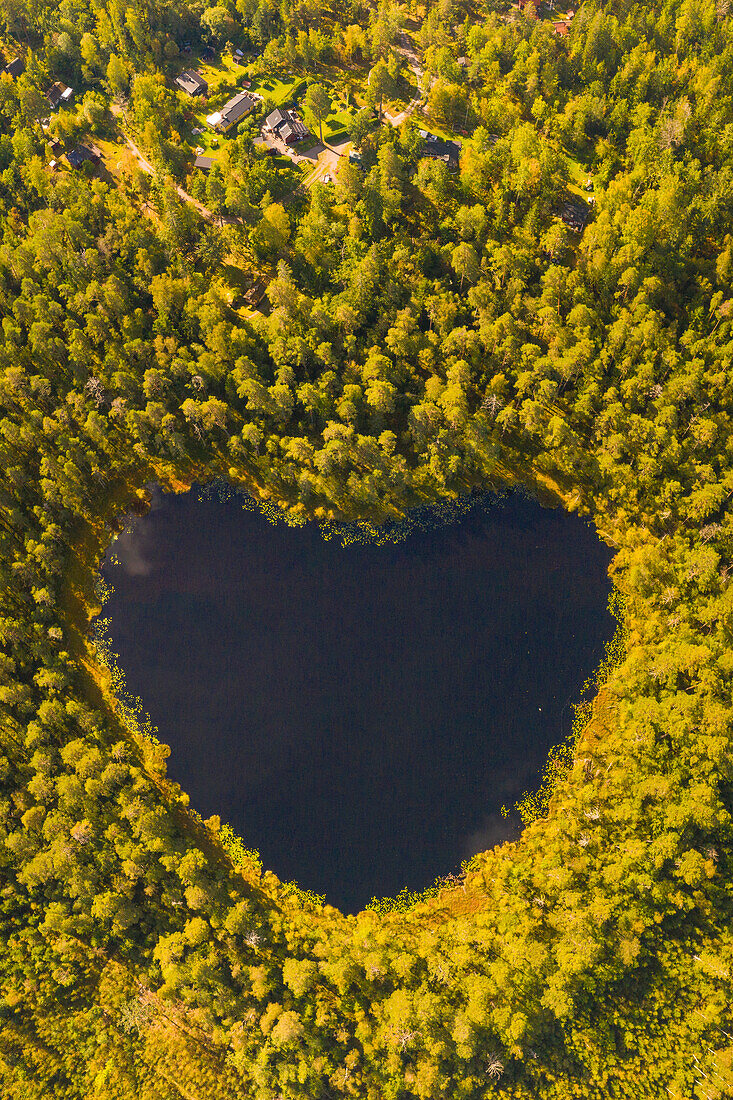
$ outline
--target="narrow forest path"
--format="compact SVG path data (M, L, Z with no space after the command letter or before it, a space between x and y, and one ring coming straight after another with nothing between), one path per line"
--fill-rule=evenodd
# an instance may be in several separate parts
M393 127L398 127L410 117L416 109L422 105L424 96L421 89L424 70L420 62L420 58L413 40L407 32L402 31L399 40L399 44L395 46L395 52L406 60L409 68L415 76L417 93L412 99L405 109L394 115L390 115L385 112L385 116Z
M174 188L179 198L191 205L208 221L217 224L244 224L241 218L231 215L217 215L183 189L180 185L174 183ZM129 135L124 134L125 142L135 157L141 169L147 174L156 177L157 173L150 161L145 157Z

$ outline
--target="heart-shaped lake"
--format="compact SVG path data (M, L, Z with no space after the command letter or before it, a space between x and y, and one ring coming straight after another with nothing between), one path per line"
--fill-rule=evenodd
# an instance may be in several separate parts
M294 529L269 523L237 500L199 499L196 491L177 496L154 493L152 511L115 542L103 570L115 590L104 612L131 693L140 695L163 741L172 746L168 770L204 816L216 813L262 854L264 865L351 912L376 895L424 887L468 857L517 832L517 825L501 817L500 808L537 784L548 750L568 735L582 686L599 662L615 624L606 609L610 553L584 521L518 495L479 504L456 524L419 524L401 544L342 546L338 539L325 540L316 524Z

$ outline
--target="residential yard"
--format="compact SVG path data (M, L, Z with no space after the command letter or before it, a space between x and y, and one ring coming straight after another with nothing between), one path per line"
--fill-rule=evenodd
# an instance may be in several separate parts
M347 126L351 111L342 103L336 103L334 110L323 123L323 137L325 143L331 143L335 141L343 141L347 136ZM318 135L317 128L314 128L317 137Z
M236 128L227 135L218 135L206 126L205 118L213 109L197 112L194 120L195 124L190 133L185 135L186 139L194 149L202 148L204 155L216 157L221 151L224 145L232 136L236 136ZM201 130L200 134L193 134L193 128Z
M413 113L411 117L413 122L418 128L433 134L444 141L452 141L460 143L466 140L467 135L455 129L437 123L428 115L422 107L418 107Z
M195 51L176 59L175 73L189 67L198 72L209 84L209 95L206 101L189 100L189 104L194 116L193 127L204 131L198 135L188 133L184 135L194 148L199 146L206 155L215 157L229 138L236 134L236 128L227 135L216 135L206 127L205 118L240 91L246 90L261 97L266 107L270 109L296 106L303 120L302 102L309 84L317 81L326 88L335 108L323 123L323 139L326 144L343 142L347 137L347 127L350 111L358 110L364 105L367 71L361 69L344 71L334 68L320 68L307 75L297 74L284 67L265 73L261 72L261 62L254 61L238 66L226 52L209 61L202 60L200 54ZM398 96L384 103L384 108L401 109L416 89L412 87L408 74ZM318 139L318 126L310 126L313 136Z
M211 97L217 95L231 86L232 90L230 94L234 94L243 79L244 67L236 65L231 57L227 54L223 53L212 60L203 60L198 52L193 52L189 54L181 54L176 61L175 67L171 65L171 75L176 75L186 69L192 69L199 73L208 83Z
M250 91L259 95L266 101L272 103L274 107L287 107L304 95L307 85L307 79L290 74L283 77L277 75L263 76L248 75L245 79L249 79L251 83Z

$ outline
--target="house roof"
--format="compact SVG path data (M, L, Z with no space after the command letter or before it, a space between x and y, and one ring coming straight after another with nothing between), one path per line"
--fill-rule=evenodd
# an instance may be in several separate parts
M101 151L94 145L90 143L88 145L84 144L79 144L65 154L69 164L72 168L77 169L86 161L95 162L101 159Z
M208 84L204 78L194 70L184 70L175 78L174 83L185 92L192 96L199 94L208 92Z
M271 129L275 129L285 123L289 122L289 118L286 112L278 108L274 110L265 118L265 125Z
M307 136L309 132L307 128L303 122L295 116L291 114L288 125L291 133L295 138L296 140L300 140Z
M420 155L434 159L440 159L452 167L457 167L461 151L461 147L458 142L442 139L426 131L420 130L420 134L424 140L424 145Z
M54 82L45 94L45 97L52 108L57 107L60 103L69 101L73 95L73 89L60 82Z
M291 139L302 140L309 132L305 125L294 112L275 108L266 118L265 125L278 134L281 139L287 142Z
M591 216L591 212L586 204L576 199L572 198L561 203L560 210L560 217L564 223L577 232L581 231Z
M23 61L20 57L16 57L6 65L5 72L14 77L21 75L24 71L25 66Z
M215 158L205 155L198 155L194 161L194 167L206 171L210 170L216 162Z
M560 21L553 24L553 29L555 34L563 37L568 35L570 29L569 24L565 21Z
M239 93L227 102L220 110L207 118L207 123L215 128L228 128L251 111L257 103L257 99L248 92L244 91Z

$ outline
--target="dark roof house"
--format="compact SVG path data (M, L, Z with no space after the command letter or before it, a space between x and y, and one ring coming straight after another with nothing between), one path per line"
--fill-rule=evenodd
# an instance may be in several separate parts
M560 216L563 223L576 232L581 232L592 215L587 204L576 198L570 198L561 203L560 210Z
M88 161L95 164L98 163L102 156L101 151L94 145L90 143L88 144L79 144L65 154L71 169L78 170L84 162Z
M213 157L205 155L197 155L194 161L194 167L203 171L208 172L216 162Z
M201 95L208 96L208 83L201 75L194 70L184 70L175 78L174 83L183 91L191 96Z
M269 114L265 121L265 128L275 134L287 144L291 145L302 140L308 136L309 132L306 126L292 111L277 109Z
M15 78L19 76L23 73L25 68L23 60L19 57L16 57L6 65L5 72L12 77Z
M220 133L226 132L254 109L259 101L248 92L244 91L239 93L227 102L221 109L206 118L206 122L209 127Z
M73 89L60 82L54 82L45 94L45 97L53 110L62 104L67 105L73 97Z
M424 158L442 160L452 170L458 170L461 148L458 142L442 139L433 134L420 129L419 133L424 143L420 155Z

